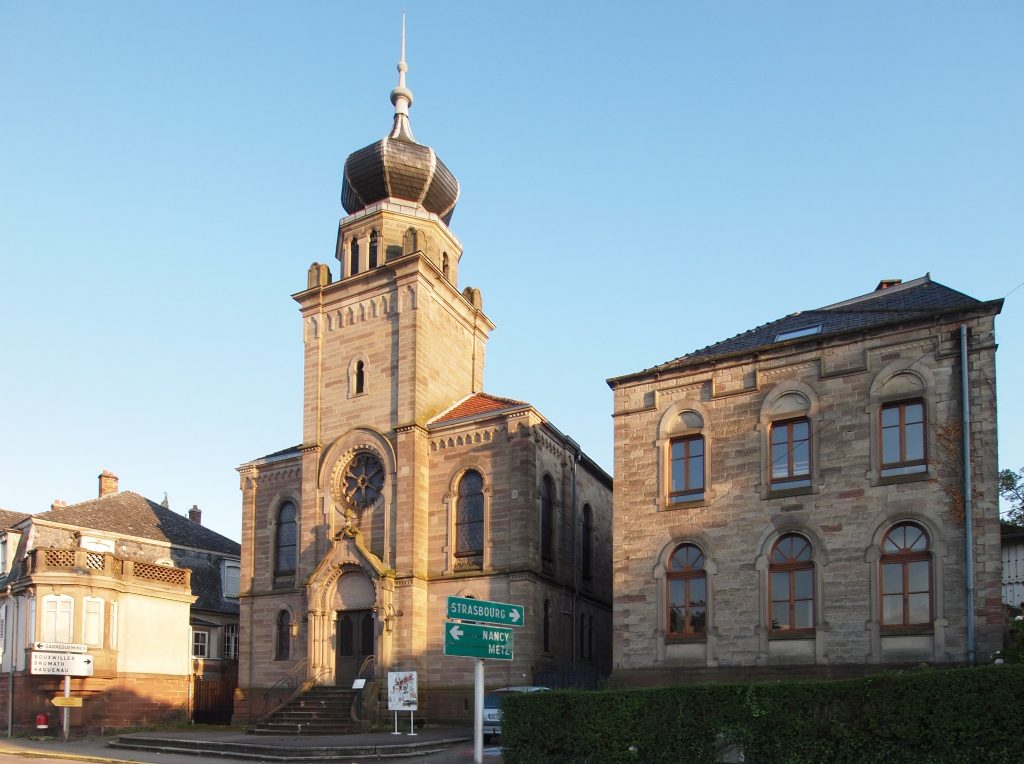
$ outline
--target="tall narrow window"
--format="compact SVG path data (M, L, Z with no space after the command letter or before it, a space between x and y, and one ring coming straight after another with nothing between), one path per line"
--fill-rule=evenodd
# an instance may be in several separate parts
M237 660L239 653L239 624L227 624L224 628L223 658L227 660Z
M42 641L47 642L73 643L73 635L74 600L67 595L48 595L43 598L42 609Z
M368 266L369 269L377 268L378 263L378 242L379 238L377 230L373 229L371 232L369 239Z
M442 253L442 273L445 279L449 279L449 257L447 253Z
M880 473L883 477L924 472L927 470L925 447L925 419L923 402L917 400L884 405L881 410L881 468Z
M810 631L814 629L814 571L812 546L806 538L797 534L785 534L777 541L771 552L769 571L771 614L770 627L772 631L781 632Z
M582 512L581 547L581 559L582 577L586 580L591 579L593 570L593 512L590 504L584 504Z
M413 228L408 228L403 237L403 254L407 255L419 250L418 232Z
M677 547L671 557L667 574L668 595L667 600L667 637L694 637L703 636L706 630L707 588L704 553L695 544L685 543Z
M805 418L791 420L773 423L771 429L771 481L773 489L778 490L811 486L810 441L810 421Z
M541 487L541 553L543 561L552 561L554 557L554 482L550 475L545 475L542 480Z
M475 470L468 470L462 477L459 483L456 511L456 545L457 569L482 567L484 523L484 510L483 479L480 473Z
M356 275L359 271L359 246L356 238L352 238L350 242L350 275Z
M362 394L365 390L365 368L363 360L356 361L354 377L354 393L357 395Z
M886 535L882 543L881 568L881 606L882 626L897 627L928 626L932 620L931 571L930 543L927 533L918 525L907 522L895 525Z
M579 632L578 636L579 640L579 658L587 658L586 651L587 640L586 635L586 614L580 614L579 621Z
M549 652L551 648L551 601L546 599L544 602L543 611L543 649L545 652Z
M276 620L276 626L275 659L280 660L285 660L289 658L290 654L290 613L286 610L280 610Z
M83 601L83 620L82 625L83 637L82 642L89 646L103 647L104 600L87 596Z
M704 464L704 438L700 435L696 435L671 440L671 475L670 502L675 503L700 500L704 498L705 475Z
M297 524L296 509L294 503L287 501L280 506L277 516L275 557L275 575L290 575L296 572Z

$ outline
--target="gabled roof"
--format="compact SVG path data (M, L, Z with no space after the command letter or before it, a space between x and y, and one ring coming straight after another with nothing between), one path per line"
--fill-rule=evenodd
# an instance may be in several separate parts
M5 530L10 528L19 522L30 516L29 514L8 510L0 509L0 530Z
M457 420L474 418L483 415L490 415L500 412L514 410L530 406L525 402L480 392L469 395L456 403L451 407L429 421L427 426L452 422Z
M989 305L1001 308L1001 299L985 303L934 281L927 275L905 283L882 282L874 292L820 308L797 312L642 371L609 379L609 384L641 375L660 372L788 344L794 344L928 318Z
M87 529L116 533L167 542L175 545L216 552L234 556L240 555L240 544L225 537L134 492L125 491L108 495L89 501L57 508L34 515L33 519L53 522Z

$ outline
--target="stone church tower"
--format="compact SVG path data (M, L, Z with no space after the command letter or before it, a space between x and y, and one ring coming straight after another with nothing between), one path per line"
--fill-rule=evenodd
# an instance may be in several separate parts
M414 94L407 88L404 43L398 85L391 93L395 121L388 136L351 154L345 164L341 201L347 214L340 222L336 250L337 281L327 265L315 263L308 269L306 289L294 295L302 315L304 351L303 443L240 466L243 512L240 673L235 719L252 722L301 688L324 684L350 687L355 677L382 679L388 670L417 670L422 711L435 718L454 718L471 709L472 660L442 656L447 594L513 602L526 606L526 627L517 633L514 661L488 665L488 685L529 684L541 672L607 672L610 663L611 539L611 479L529 404L483 393L484 348L493 324L484 313L479 289L457 287L462 245L448 227L459 195L459 182L432 149L415 141L408 117Z

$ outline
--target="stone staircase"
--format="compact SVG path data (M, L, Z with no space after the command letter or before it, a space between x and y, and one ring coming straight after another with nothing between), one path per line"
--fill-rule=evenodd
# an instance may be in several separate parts
M274 735L294 734L299 735L338 735L365 732L369 727L369 722L353 720L352 709L358 691L341 687L325 686L314 686L306 692L294 698L269 716L261 720L249 731L255 734Z

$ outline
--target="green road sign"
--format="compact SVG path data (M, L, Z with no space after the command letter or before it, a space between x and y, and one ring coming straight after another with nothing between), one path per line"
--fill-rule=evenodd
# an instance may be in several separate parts
M506 628L464 623L445 622L444 655L503 660L513 660L513 630Z
M451 619L458 619L483 623L520 627L524 625L524 606L453 596L447 596L447 617Z

